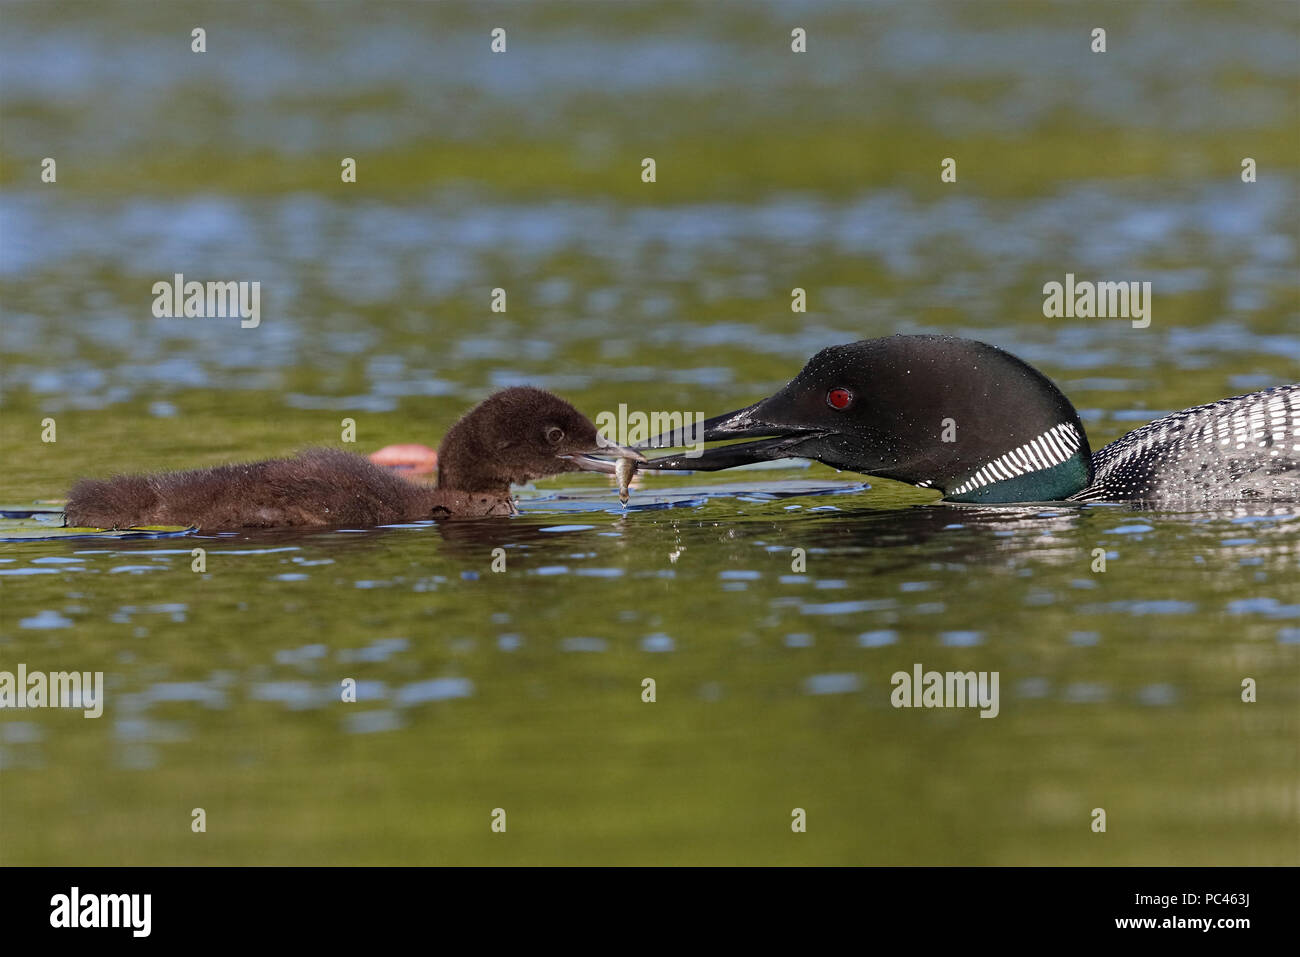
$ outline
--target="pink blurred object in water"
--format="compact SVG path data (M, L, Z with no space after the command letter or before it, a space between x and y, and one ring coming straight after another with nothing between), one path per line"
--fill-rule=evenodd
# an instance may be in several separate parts
M432 474L437 468L437 453L433 448L417 443L405 443L386 446L370 455L369 460L376 464L405 474L418 475Z

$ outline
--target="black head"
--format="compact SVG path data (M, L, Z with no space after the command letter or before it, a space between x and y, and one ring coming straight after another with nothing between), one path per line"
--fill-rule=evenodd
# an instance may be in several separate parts
M566 401L546 391L529 387L514 387L497 392L466 413L447 433L438 449L439 487L463 491L506 492L510 486L561 473L583 470L613 473L613 462L589 457L592 452L641 459L640 453L609 443L599 436L595 425Z
M643 468L713 470L766 459L808 457L835 467L939 489L951 500L990 502L1059 500L1086 486L1091 478L1091 456L1084 430L1072 405L1044 375L1010 354L981 342L945 336L893 336L832 347L817 353L787 387L752 406L708 420L703 431L705 441L764 436L765 440L713 449L694 459L681 455L651 460ZM652 447L671 442L651 439Z

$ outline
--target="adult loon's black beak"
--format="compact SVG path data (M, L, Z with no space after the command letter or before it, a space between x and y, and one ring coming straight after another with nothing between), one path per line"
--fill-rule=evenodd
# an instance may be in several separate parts
M761 461L804 456L814 454L807 446L817 443L826 433L822 430L815 430L768 421L761 409L768 400L763 400L748 407L708 419L700 427L663 433L647 441L643 448L669 448L697 443L731 439L765 437L758 441L739 443L706 450L701 453L681 453L651 459L640 465L641 469L714 471Z

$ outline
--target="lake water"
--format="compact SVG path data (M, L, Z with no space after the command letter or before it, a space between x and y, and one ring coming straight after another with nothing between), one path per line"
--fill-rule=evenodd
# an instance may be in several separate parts
M1087 50L1095 14L1068 4L283 5L16 4L0 12L0 442L0 669L104 671L103 717L62 710L0 711L0 863L630 863L1297 864L1300 856L1300 511L1293 507L1157 512L1122 506L990 508L933 504L931 494L818 466L642 477L625 511L603 477L563 477L522 490L519 518L372 529L115 538L60 536L55 505L77 476L197 466L339 444L343 418L356 420L358 450L437 440L459 413L497 387L526 383L556 390L590 415L619 408L727 412L775 390L821 346L902 331L960 334L1001 345L1047 372L1078 407L1095 448L1162 413L1300 378L1300 136L1295 120L1300 17L1294 4L1149 4L1107 7L1108 53ZM1044 319L1042 285L1065 276L1153 282L1152 322ZM174 276L262 282L262 322L153 318L151 284ZM1000 710L893 708L891 675L923 669L998 673ZM809 53L788 52L795 25L809 30ZM957 158L958 183L940 184L939 160ZM358 159L358 183L338 181L343 156ZM492 27L507 27L507 53L488 52ZM189 52L193 26L208 29L208 53ZM57 159L58 184L40 183L42 158ZM808 289L808 313L790 312L794 286ZM508 290L508 312L489 311L493 288ZM1257 159L1258 182L1241 182L1242 157ZM657 183L640 182L645 156L657 159Z

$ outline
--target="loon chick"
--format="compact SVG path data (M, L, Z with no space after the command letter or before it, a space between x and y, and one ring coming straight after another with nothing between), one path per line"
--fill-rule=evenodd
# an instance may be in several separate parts
M977 341L934 335L898 335L831 347L818 352L785 388L749 407L705 421L704 441L767 436L763 440L710 449L700 456L670 455L641 464L642 469L715 470L767 459L805 456L839 468L940 490L948 501L988 503L1047 501L1129 501L1165 504L1234 501L1300 501L1300 384L1286 385L1166 415L1093 453L1075 408L1045 375L1005 351ZM651 447L682 445L681 437L668 432L645 443Z
M291 458L103 480L82 480L73 487L65 511L65 524L79 527L120 528L145 525L193 525L206 531L238 528L340 525L358 527L440 518L515 514L509 486L560 473L581 470L614 473L614 463L588 456L595 451L641 459L640 453L605 442L588 418L560 398L536 388L516 387L497 392L464 415L447 433L438 449L439 475L437 488L415 484L357 454L331 449L309 449Z

